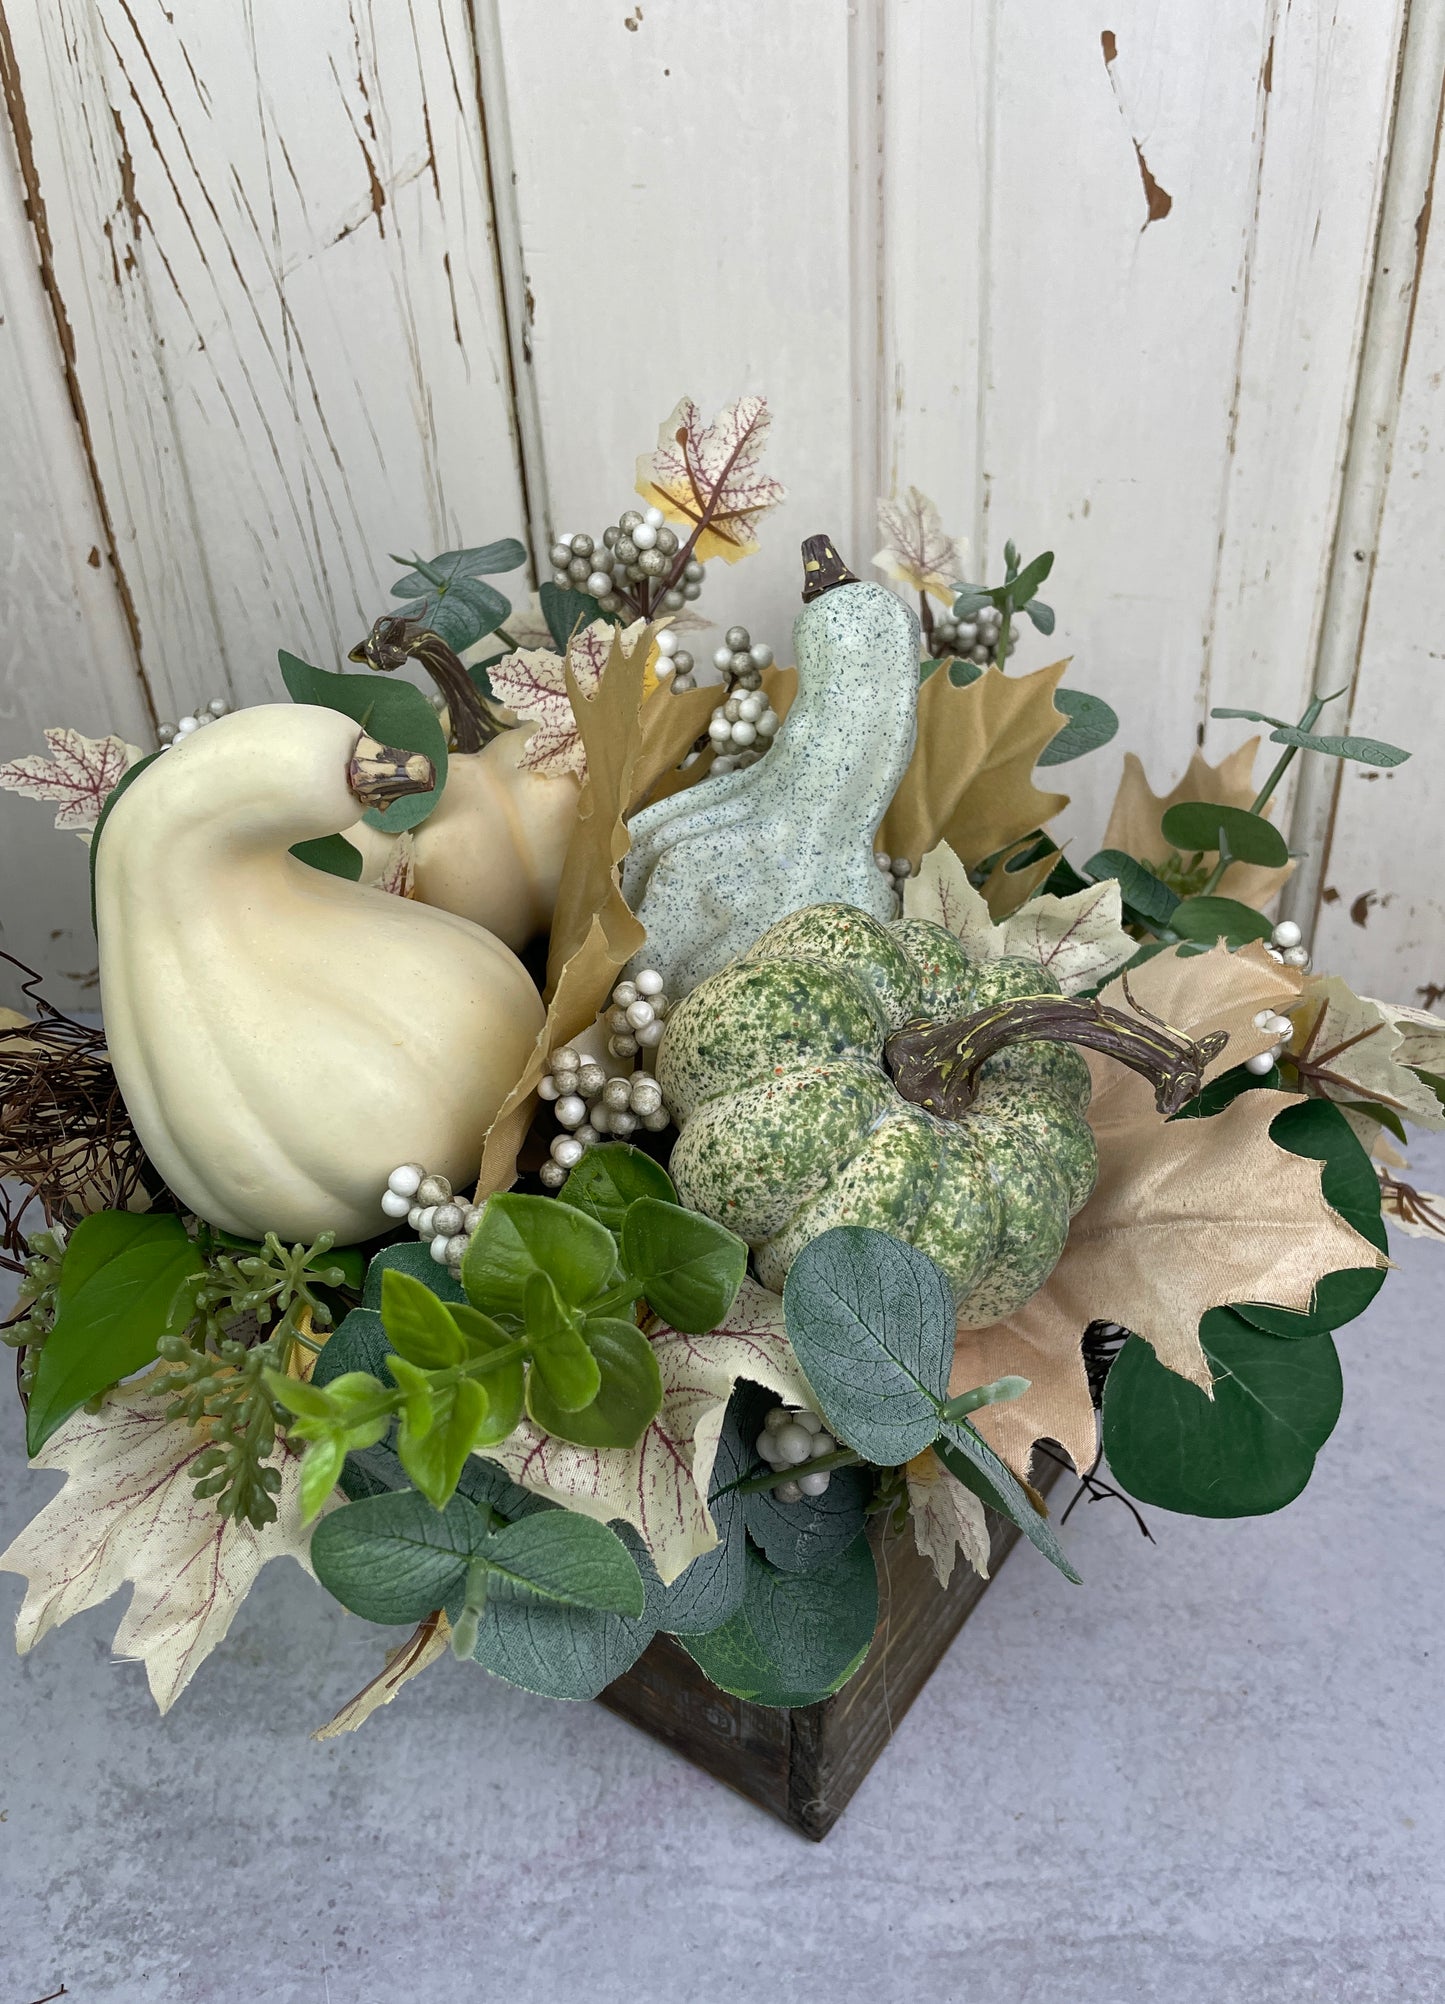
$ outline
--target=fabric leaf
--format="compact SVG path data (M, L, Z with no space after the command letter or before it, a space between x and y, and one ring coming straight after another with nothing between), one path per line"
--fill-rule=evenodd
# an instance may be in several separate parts
M983 1502L945 1467L931 1448L907 1463L905 1473L911 1519L917 1551L931 1562L941 1587L948 1588L958 1552L982 1579L988 1579L991 1544Z
M402 1686L448 1652L451 1631L445 1613L439 1609L425 1619L404 1643L387 1651L383 1670L310 1736L321 1742L356 1730L380 1708L390 1703L398 1694Z
M1370 1100L1425 1128L1445 1127L1445 1108L1408 1063L1436 1072L1445 1058L1445 1022L1416 1011L1408 1011L1355 995L1337 975L1311 975L1305 978L1300 1006L1294 1012L1295 1031L1290 1047L1317 1092L1339 1102Z
M589 700L596 696L617 629L607 620L599 619L575 633L565 657L546 649L521 649L493 665L489 672L495 696L521 719L537 723L520 758L521 768L549 776L572 774L585 779L587 768L586 753L569 691L568 670L579 692ZM643 626L638 621L622 633L623 644L631 651Z
M706 425L694 400L684 397L659 430L657 448L637 461L637 491L647 504L657 506L689 535L705 521L693 552L699 562L718 555L731 564L757 548L755 529L759 516L786 498L782 484L762 471L760 463L772 417L764 397L745 395Z
M974 888L961 861L945 843L924 857L920 870L904 884L904 914L941 924L958 937L972 958L987 961L1006 957L1033 960L1055 976L1067 996L1092 987L1126 965L1137 951L1137 942L1122 930L1119 885L1111 879L1061 898L1047 893L1033 898L1000 924L994 924L983 896Z
M1137 754L1126 752L1123 772L1101 848L1119 850L1155 868L1166 865L1174 851L1161 829L1163 815L1176 804L1192 801L1250 809L1257 794L1252 774L1259 738L1247 741L1213 767L1196 750L1181 781L1165 796L1154 795ZM1294 868L1292 862L1278 868L1232 862L1218 885L1219 894L1261 909L1273 898ZM1261 811L1269 816L1272 804Z
M47 754L29 754L0 765L0 787L38 799L59 803L54 824L57 829L75 831L87 842L106 800L125 772L145 756L141 749L114 735L92 740L68 726L44 730Z
M1088 1115L1099 1149L1099 1177L1094 1193L1073 1221L1063 1254L1045 1287L1011 1317L988 1328L960 1331L949 1390L954 1394L1012 1373L1031 1379L1028 1393L973 1416L978 1430L1015 1470L1026 1475L1034 1441L1055 1438L1082 1469L1095 1452L1095 1423L1081 1353L1081 1335L1092 1320L1113 1321L1150 1341L1161 1363L1206 1390L1212 1379L1197 1330L1209 1308L1250 1301L1308 1310L1320 1279L1342 1269L1381 1268L1385 1258L1328 1206L1321 1190L1321 1162L1291 1154L1269 1137L1270 1122L1298 1096L1249 1090L1208 1120L1161 1121L1149 1082L1100 1055L1087 1053L1095 1091ZM1269 1044L1252 1020L1263 1009L1280 1010L1298 997L1298 978L1255 945L1232 954L1221 945L1204 956L1159 955L1128 976L1133 999L1188 1037L1223 1028L1231 1041L1205 1074L1208 1081ZM1127 1010L1122 981L1103 990L1104 1003Z
M901 500L879 500L877 514L883 546L873 558L874 565L896 581L920 593L928 592L950 607L963 563L958 542L946 534L936 504L912 486Z
M746 1279L724 1324L705 1336L682 1335L662 1324L650 1333L663 1384L663 1407L634 1450L587 1450L548 1436L526 1420L506 1442L485 1452L518 1484L604 1523L620 1519L637 1529L665 1586L677 1578L692 1560L719 1542L707 1505L709 1483L729 1398L739 1378L762 1385L788 1403L807 1405L810 1397L786 1339L782 1299Z
M25 1574L29 1583L17 1622L17 1647L23 1655L54 1626L107 1599L129 1580L136 1590L114 1638L115 1654L144 1661L152 1694L161 1712L168 1710L208 1654L221 1642L263 1563L287 1555L308 1568L309 1529L302 1526L299 1504L301 1458L281 1448L273 1462L282 1475L275 1520L262 1529L220 1517L213 1500L195 1498L191 1465L208 1444L207 1434L165 1415L175 1396L152 1376L108 1392L98 1412L78 1411L53 1435L31 1466L65 1470L68 1483L0 1556L0 1569Z

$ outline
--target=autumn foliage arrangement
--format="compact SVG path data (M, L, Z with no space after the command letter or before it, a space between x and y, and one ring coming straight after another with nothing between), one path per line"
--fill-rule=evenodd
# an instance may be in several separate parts
M68 1481L0 1559L27 1579L19 1646L131 1584L115 1650L142 1661L162 1711L186 1688L266 1561L292 1556L355 1615L398 1631L399 1647L323 1732L350 1730L447 1650L533 1693L593 1698L667 1633L721 1690L767 1706L805 1706L841 1688L874 1646L880 1541L909 1536L946 1587L959 1560L986 1575L999 1519L1078 1579L1036 1475L1048 1456L1146 1506L1220 1517L1277 1511L1302 1490L1341 1410L1335 1332L1369 1305L1387 1272L1382 1216L1440 1235L1445 1205L1404 1180L1405 1124L1445 1125L1445 1024L1351 992L1270 909L1294 863L1271 810L1296 757L1399 763L1405 752L1253 711L1216 712L1267 729L1274 764L1257 775L1258 736L1156 795L1132 753L1099 848L1082 861L1053 840L1055 769L1107 746L1118 726L1108 703L1013 655L1053 631L1047 552L982 585L922 494L880 504L882 586L858 579L825 537L808 541L794 668L735 624L699 664L709 566L750 556L783 488L763 468L769 411L750 396L708 421L684 399L637 466L638 507L551 546L552 575L520 606L490 582L526 562L514 539L411 561L345 668L280 657L287 704L202 704L144 748L56 727L0 783L48 802L91 849L105 1024L76 1024L41 999L0 1021L4 1259L20 1286L11 1323L30 1456ZM204 929L177 922L199 870L225 872ZM697 912L740 949L708 954ZM242 908L262 914L254 937L226 932ZM429 982L411 1019L392 998Z

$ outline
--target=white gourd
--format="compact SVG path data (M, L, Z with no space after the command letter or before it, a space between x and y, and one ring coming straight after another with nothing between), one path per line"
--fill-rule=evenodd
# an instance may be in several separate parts
M95 871L102 1002L110 1057L131 1118L154 1165L181 1201L207 1222L254 1239L272 1228L289 1242L331 1231L345 1244L384 1229L379 1194L397 1161L418 1160L460 1185L473 1178L487 1127L522 1069L543 1021L542 1003L524 969L502 942L462 918L312 869L288 853L292 844L346 830L358 812L347 778L359 736L356 722L321 706L263 705L239 711L172 747L118 798L102 832Z
M479 924L516 950L549 930L567 849L576 819L580 787L576 777L542 775L521 767L521 758L534 724L503 731L477 753L450 754L446 784L436 808L413 832L414 897ZM385 866L394 840L362 821L343 832L363 856L363 876L372 880Z

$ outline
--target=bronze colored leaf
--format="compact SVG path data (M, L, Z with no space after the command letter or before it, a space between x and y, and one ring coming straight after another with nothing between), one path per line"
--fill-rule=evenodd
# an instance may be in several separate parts
M1068 720L1054 707L1053 694L1068 665L1063 661L1022 676L1007 676L991 665L967 687L956 687L942 668L923 684L919 694L917 743L910 766L881 826L878 843L890 856L907 858L914 867L943 840L970 866L1018 842L1067 806L1069 797L1041 791L1031 781L1037 757Z
M1199 1318L1212 1307L1253 1300L1303 1311L1323 1275L1345 1268L1382 1268L1386 1259L1329 1207L1321 1193L1321 1163L1292 1155L1269 1138L1269 1123L1298 1096L1261 1090L1244 1093L1212 1119L1162 1122L1147 1080L1088 1052L1095 1094L1088 1114L1100 1155L1095 1193L1073 1221L1065 1251L1047 1284L1016 1314L984 1330L960 1331L950 1389L954 1394L1012 1373L1030 1378L1030 1389L1017 1400L978 1411L972 1421L1011 1466L1026 1474L1035 1440L1056 1439L1082 1469L1095 1452L1095 1424L1080 1348L1083 1331L1094 1320L1113 1321L1149 1340L1162 1363L1207 1391L1212 1380L1198 1337ZM1132 999L1188 1037L1225 1028L1231 1041L1205 1074L1213 1077L1269 1044L1252 1019L1298 999L1299 979L1254 945L1232 955L1222 945L1202 956L1160 955L1128 977ZM1106 986L1101 999L1113 1007L1129 1007L1122 979Z

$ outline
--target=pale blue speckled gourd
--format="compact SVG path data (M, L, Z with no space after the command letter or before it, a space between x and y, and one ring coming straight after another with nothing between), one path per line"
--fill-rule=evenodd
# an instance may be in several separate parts
M917 618L883 585L852 580L826 587L806 605L793 627L798 694L770 752L751 767L706 780L689 792L655 803L634 818L622 889L649 934L635 965L658 968L674 1001L731 962L781 917L816 903L845 903L886 921L894 915L891 881L874 863L875 832L907 769L915 741L919 627Z

